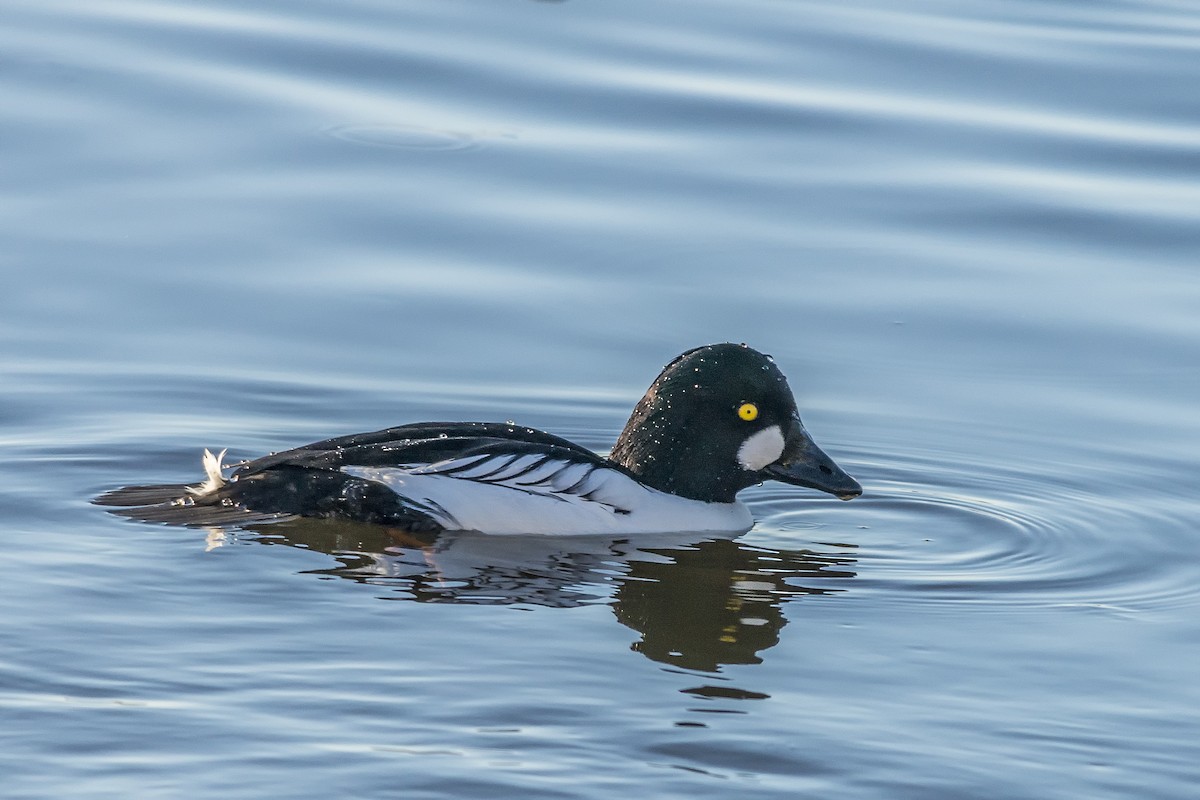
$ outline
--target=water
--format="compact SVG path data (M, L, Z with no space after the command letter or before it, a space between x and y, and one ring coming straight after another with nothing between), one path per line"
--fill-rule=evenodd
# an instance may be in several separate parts
M0 269L0 608L0 795L6 797L572 797L1189 798L1200 776L1198 397L1200 204L1200 14L1193 3L687 2L38 2L4 0L0 33ZM118 484L195 480L203 446L246 457L337 434L426 419L515 419L606 450L658 368L682 349L719 340L746 341L773 354L792 382L809 430L867 489L849 505L777 484L747 491L759 525L734 541L683 535L639 542L446 536L432 543L397 539L375 528L304 523L223 532L173 529L118 520L88 502Z

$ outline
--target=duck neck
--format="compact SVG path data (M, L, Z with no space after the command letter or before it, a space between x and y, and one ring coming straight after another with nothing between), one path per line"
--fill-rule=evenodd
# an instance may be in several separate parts
M629 471L643 484L657 490L690 499L708 502L733 503L737 492L744 487L742 474L736 469L710 469L723 462L715 452L708 452L712 445L693 435L677 422L679 415L658 402L655 393L651 391L638 403L609 457L610 461Z

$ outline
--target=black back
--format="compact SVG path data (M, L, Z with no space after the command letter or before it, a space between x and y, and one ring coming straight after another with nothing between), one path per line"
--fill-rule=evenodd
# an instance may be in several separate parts
M235 474L240 478L284 465L331 470L337 470L344 466L395 466L405 464L427 464L480 452L526 452L559 453L564 460L581 459L599 463L604 461L593 452L560 437L532 428L503 423L465 422L432 422L403 425L372 432L349 435L320 441L253 460L241 466Z

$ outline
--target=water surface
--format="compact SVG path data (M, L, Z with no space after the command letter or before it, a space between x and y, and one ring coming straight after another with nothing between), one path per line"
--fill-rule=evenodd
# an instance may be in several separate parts
M1200 251L1200 17L1190 3L579 2L30 2L7 0L0 37L0 270L0 604L0 763L5 797L569 797L1190 798L1199 778L1199 447ZM684 348L730 339L771 352L794 386L808 429L867 489L853 504L773 483L744 493L759 522L746 536L495 540L466 533L422 541L367 526L306 522L224 531L175 529L121 520L88 503L98 492L128 483L196 480L204 446L246 458L325 437L426 419L516 420L606 451L659 367Z

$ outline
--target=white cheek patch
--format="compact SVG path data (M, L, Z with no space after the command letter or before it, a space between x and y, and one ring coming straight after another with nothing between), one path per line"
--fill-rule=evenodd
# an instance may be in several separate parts
M744 469L751 471L758 471L775 462L782 455L785 444L784 437L778 425L771 425L747 438L737 451L737 460Z

